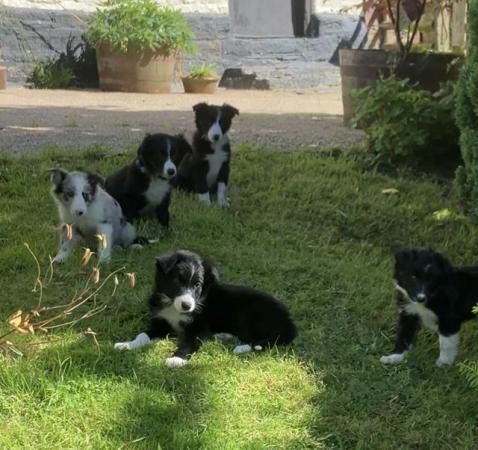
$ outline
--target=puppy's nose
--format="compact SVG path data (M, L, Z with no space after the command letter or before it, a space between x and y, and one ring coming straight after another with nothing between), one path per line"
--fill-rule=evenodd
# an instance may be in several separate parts
M218 141L220 139L220 135L219 134L215 134L214 133L213 138L214 141Z
M191 303L186 301L182 301L181 304L181 308L185 311L189 311L191 308Z
M170 177L171 176L175 175L176 171L174 168L169 168L167 169L167 173Z
M79 211L76 211L76 214L79 216L81 216L85 213L81 210L77 210Z
M421 292L422 293L418 293L416 297L419 302L422 302L426 300L426 296L425 293Z

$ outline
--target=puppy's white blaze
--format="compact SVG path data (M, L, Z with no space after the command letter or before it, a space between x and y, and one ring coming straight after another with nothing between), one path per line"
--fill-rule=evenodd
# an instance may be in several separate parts
M189 292L187 293L182 295L175 298L173 302L173 304L177 311L182 312L192 312L194 311L196 307L196 303L194 298ZM190 305L189 309L188 310L184 310L182 306L183 301L184 302Z
M198 194L198 200L206 204L210 204L210 196L209 192L206 193Z
M82 194L84 190L86 184L88 184L84 176L77 175L77 176L72 177L72 181L74 186L74 196L72 199L70 206L70 213L73 215L81 215L86 213L87 209L87 205L84 199Z
M224 207L228 206L227 191L227 187L225 183L221 182L219 182L217 186L217 200L219 205Z
M114 348L117 350L132 350L143 347L150 344L151 343L151 339L149 337L146 333L141 333L137 335L135 339L131 341L121 342L115 343Z
M419 292L417 295L417 299L422 300L426 299L426 294L423 292Z
M387 355L381 356L380 361L382 364L391 365L397 364L403 361L407 353L407 351L403 351L405 352L398 354L398 353Z
M223 134L220 124L221 113L219 113L217 118L213 125L209 128L208 133L208 137L209 141L214 142L215 142L213 137L217 135L219 136L219 140L222 138Z
M457 332L456 334L448 336L439 335L440 355L437 361L436 360L436 365L440 367L453 364L456 358L458 351L459 338L459 334Z
M188 364L188 360L175 356L173 357L167 358L165 361L167 367L170 368L177 368L182 367Z
M252 347L250 345L246 344L242 344L235 347L233 351L234 354L242 354L247 353L252 351Z

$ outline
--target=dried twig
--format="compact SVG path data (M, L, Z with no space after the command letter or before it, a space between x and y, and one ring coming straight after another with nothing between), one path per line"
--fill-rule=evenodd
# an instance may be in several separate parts
M29 311L18 310L6 319L11 328L0 337L0 352L11 351L18 355L22 355L21 351L14 347L14 344L5 338L15 334L34 334L37 330L47 334L52 330L68 326L74 326L79 322L97 315L105 311L107 304L96 305L97 296L110 280L114 279L114 288L112 293L114 297L119 285L118 273L125 273L125 267L114 270L100 281L100 267L93 267L92 272L87 274L87 280L82 290L76 290L69 303L60 305L42 306L44 299L44 289L53 279L53 270L52 261L50 257L50 266L45 275L45 284L41 279L41 267L38 259L27 243L24 243L27 250L35 261L37 272L32 292L38 293L38 303L36 309ZM89 328L84 334L91 335L100 355L100 349L95 332ZM88 248L80 264L87 265L93 253ZM135 273L127 273L128 281L132 288L136 284ZM79 315L76 314L80 307L92 302L89 309ZM37 342L25 345L40 345L42 342ZM48 312L54 312L53 315L45 317ZM49 339L47 343L57 341ZM107 244L103 238L103 244Z

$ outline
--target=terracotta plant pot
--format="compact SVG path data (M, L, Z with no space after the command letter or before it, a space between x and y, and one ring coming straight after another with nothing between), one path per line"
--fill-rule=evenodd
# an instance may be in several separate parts
M220 78L215 77L211 77L203 78L186 76L182 78L185 93L200 93L211 94L215 93L219 79Z
M97 50L97 59L100 89L107 91L119 91L149 93L166 93L171 91L171 86L174 76L176 57L173 53L167 54L162 51L151 51L153 50L140 51L133 49L129 49L125 54L112 49L107 45L101 45Z

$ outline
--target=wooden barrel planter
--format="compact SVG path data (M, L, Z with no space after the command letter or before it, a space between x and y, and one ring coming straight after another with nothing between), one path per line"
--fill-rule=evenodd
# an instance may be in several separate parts
M120 91L146 93L166 93L171 91L171 85L174 78L176 59L175 54L165 54L164 52L148 50L144 51L138 51L134 49L130 49L125 53L121 53L112 49L107 45L101 45L97 50L97 59L100 89L107 91Z
M410 53L405 63L400 63L400 53L369 49L363 50L342 49L339 53L344 116L344 124L349 125L357 107L351 96L351 90L364 87L374 84L381 78L389 76L393 74L401 79L408 78L416 87L434 92L440 88L440 84L447 81L457 80L463 61L462 57L454 54L438 53Z

